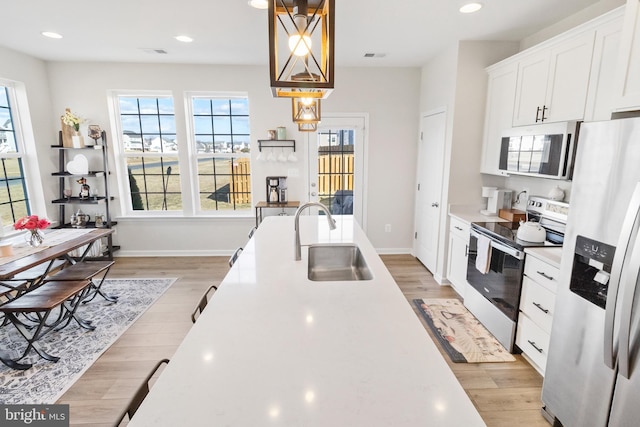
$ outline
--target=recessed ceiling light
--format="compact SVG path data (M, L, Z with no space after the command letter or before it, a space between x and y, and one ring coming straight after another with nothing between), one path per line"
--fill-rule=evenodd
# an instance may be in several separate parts
M193 42L193 38L190 37L185 35L180 35L175 37L176 40L187 43Z
M480 3L469 3L464 5L458 10L462 13L472 13L477 11L481 9L483 5Z
M61 34L54 32L45 31L41 33L44 36L49 38L60 39L64 37Z
M251 6L258 9L267 9L268 7L268 0L249 0L248 3Z

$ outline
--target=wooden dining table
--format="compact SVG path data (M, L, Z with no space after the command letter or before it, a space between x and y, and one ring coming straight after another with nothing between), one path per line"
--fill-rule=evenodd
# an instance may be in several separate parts
M59 229L51 230L46 233L44 242L40 247L34 248L27 247L25 241L14 239L14 254L0 258L0 282L7 284L17 275L33 268L46 264L46 268L42 270L40 278L35 278L33 286L37 286L49 272L54 262L59 259L65 259L71 264L84 261L91 250L92 244L99 243L100 239L113 233L114 229ZM0 361L8 366L15 366L16 364L9 355L0 348ZM71 251L84 248L81 253L70 255Z

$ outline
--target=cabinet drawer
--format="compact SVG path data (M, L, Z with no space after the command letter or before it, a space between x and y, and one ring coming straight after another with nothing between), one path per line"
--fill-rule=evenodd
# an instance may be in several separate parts
M549 290L554 293L556 292L560 273L558 268L530 255L526 255L525 264L524 275L545 287Z
M548 354L548 350L550 339L550 335L546 333L542 330L534 323L520 312L517 329L516 340L517 345L538 367L543 373L545 370Z
M520 305L520 310L544 331L550 334L555 304L556 295L527 277L524 277Z
M468 243L470 231L470 224L452 216L450 216L450 232L463 239Z

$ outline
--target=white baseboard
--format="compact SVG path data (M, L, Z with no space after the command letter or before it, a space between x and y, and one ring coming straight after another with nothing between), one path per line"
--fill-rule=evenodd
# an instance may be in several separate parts
M189 257L212 256L221 256L230 257L234 252L234 250L189 250L179 251L171 250L173 251L161 250L156 251L150 250L139 251L133 250L121 250L114 252L114 257Z
M119 257L181 257L194 256L231 256L235 250L184 250L180 251L170 250L131 250L121 249L114 253L114 256ZM376 248L376 252L380 255L400 255L411 254L411 248Z
M375 248L377 253L380 255L403 255L407 254L410 255L412 251L412 249L410 248Z

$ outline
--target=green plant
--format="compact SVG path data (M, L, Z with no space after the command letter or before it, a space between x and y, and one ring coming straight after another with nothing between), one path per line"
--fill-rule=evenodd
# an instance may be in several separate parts
M131 193L132 203L133 210L144 210L142 199L140 195L140 191L134 176L133 175L130 168L128 168L128 172L130 189Z

